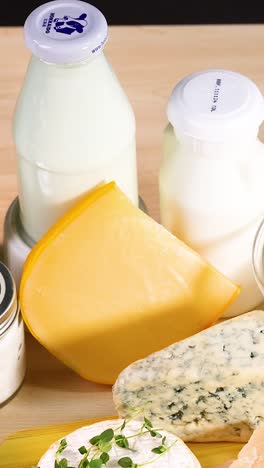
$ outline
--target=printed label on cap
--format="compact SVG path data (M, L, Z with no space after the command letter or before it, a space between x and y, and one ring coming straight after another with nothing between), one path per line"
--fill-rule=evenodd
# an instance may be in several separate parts
M92 55L99 53L108 39L106 19L98 9L92 5L83 1L69 0L53 0L36 8L27 18L24 28L26 45L36 56L45 61L60 64L77 63L87 59Z
M220 96L220 92L222 84L222 80L221 78L217 78L215 84L212 101L211 108L211 112L215 112L217 110L217 106L219 101Z
M43 32L53 38L60 39L66 39L72 36L79 36L83 34L86 30L88 24L87 13L83 12L77 15L71 12L64 14L64 12L59 17L58 12L50 12L48 17L44 17L42 24ZM61 8L60 11L61 14Z
M236 112L241 112L241 110L247 103L249 98L250 82L239 75L231 72L227 72L223 70L216 71L212 70L207 72L193 75L183 86L183 102L185 106L187 106L190 112L194 112L198 117L199 113L203 117L211 115L230 115Z

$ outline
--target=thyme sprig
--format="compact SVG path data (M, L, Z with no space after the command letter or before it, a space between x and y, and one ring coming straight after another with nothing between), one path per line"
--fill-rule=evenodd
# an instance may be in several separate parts
M124 420L121 426L114 429L110 428L97 435L96 435L89 440L90 445L88 448L83 445L78 450L82 457L77 468L100 468L107 467L110 457L109 453L115 445L131 452L135 451L130 445L130 439L137 437L141 437L148 433L154 438L161 439L160 444L153 448L151 452L156 455L150 461L138 464L134 461L132 456L124 456L118 460L118 465L122 468L140 468L154 463L177 443L177 438L172 444L167 445L166 440L166 436L162 436L158 429L154 428L150 420L144 417L141 428L138 433L129 436L125 436L123 431L127 425L131 420L136 418L139 415L137 414L132 417ZM55 455L54 468L72 468L66 458L60 458L67 446L67 439L62 439L57 450ZM31 466L31 468L40 468Z

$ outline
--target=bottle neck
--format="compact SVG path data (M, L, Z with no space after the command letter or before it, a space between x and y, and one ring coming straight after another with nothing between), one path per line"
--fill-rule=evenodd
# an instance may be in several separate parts
M253 148L260 144L257 133L256 135L241 135L241 138L232 140L224 141L211 141L201 140L197 138L184 134L179 133L174 127L174 132L178 143L183 149L189 153L202 156L215 157L226 157L239 158L239 160L247 158L250 154Z
M87 58L87 59L80 62L73 63L61 64L53 63L45 61L38 57L34 55L32 56L32 60L35 61L41 62L41 63L50 67L54 67L62 69L66 69L79 68L84 67L92 63L94 63L103 59L104 57L104 53L102 48L101 52L97 53L96 55L92 55Z

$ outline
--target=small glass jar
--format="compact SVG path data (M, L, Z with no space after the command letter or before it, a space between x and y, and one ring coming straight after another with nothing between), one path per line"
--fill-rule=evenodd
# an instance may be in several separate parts
M4 264L0 261L0 406L7 402L16 392L20 387L24 379L26 367L25 353L24 328L17 301L16 292L16 288L14 280L10 272Z

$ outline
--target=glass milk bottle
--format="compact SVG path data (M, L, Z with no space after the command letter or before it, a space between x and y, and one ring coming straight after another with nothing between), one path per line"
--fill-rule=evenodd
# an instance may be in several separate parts
M76 0L55 0L40 6L30 14L25 23L25 41L32 54L22 89L15 109L13 134L17 152L20 216L25 233L35 242L39 240L55 221L84 193L101 183L114 180L134 203L138 204L135 132L135 120L132 108L113 70L105 57L103 49L108 37L106 20L100 11L92 5Z
M263 98L257 86L249 79L243 75L226 70L208 70L187 76L175 87L169 100L167 111L169 123L164 134L163 158L160 170L160 198L161 222L169 230L201 254L214 266L241 286L242 290L238 299L225 314L226 317L235 316L258 307L262 299L253 274L252 261L252 250L254 238L261 219L264 215L264 146L258 138L259 127L264 117L264 107Z

